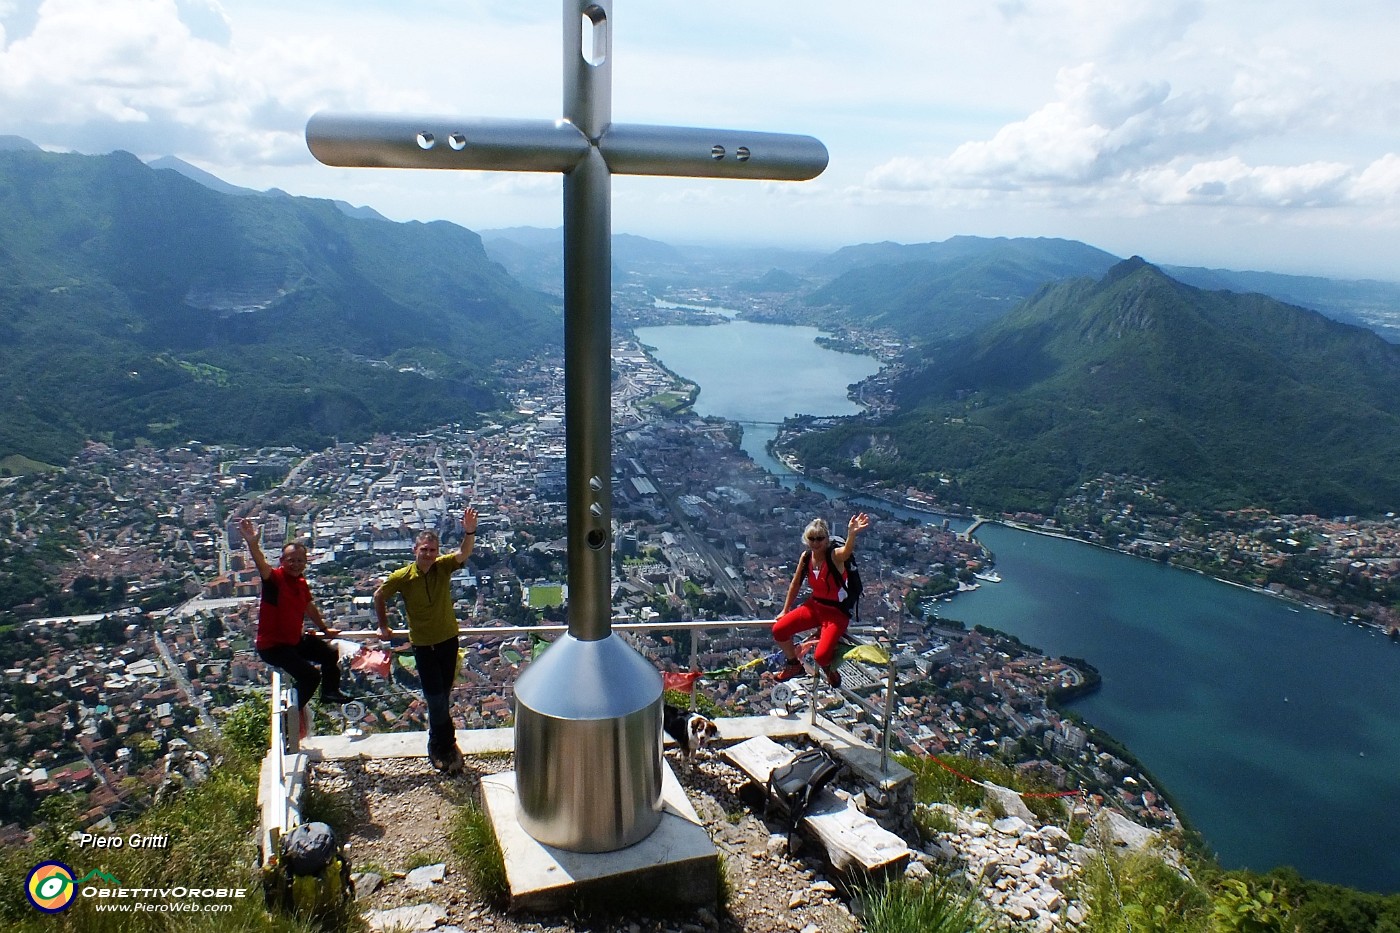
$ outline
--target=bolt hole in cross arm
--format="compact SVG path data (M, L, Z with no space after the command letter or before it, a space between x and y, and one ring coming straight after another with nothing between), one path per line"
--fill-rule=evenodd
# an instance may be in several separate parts
M477 117L415 116L321 112L311 117L305 130L310 152L324 164L345 167L413 168L425 169L567 172L573 169L590 149L590 141L572 124L563 120L525 120Z

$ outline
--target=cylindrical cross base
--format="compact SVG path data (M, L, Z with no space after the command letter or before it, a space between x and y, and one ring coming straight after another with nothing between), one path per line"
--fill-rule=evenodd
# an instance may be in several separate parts
M646 839L661 820L662 681L657 671L615 632L606 637L588 642L563 634L521 676L516 684L515 757L519 824L540 843L578 852L610 852Z

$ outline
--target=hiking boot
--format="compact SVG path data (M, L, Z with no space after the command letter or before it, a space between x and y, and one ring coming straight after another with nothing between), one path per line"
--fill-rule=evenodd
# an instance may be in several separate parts
M465 764L463 756L459 748L454 745L445 755L445 765L443 769L446 774L457 775L463 773L465 769Z
M430 748L428 751L428 759L431 766L435 771L442 772L446 772L449 765L449 760L447 756L438 750Z
M328 692L324 688L321 692L321 698L322 702L332 704L343 704L349 702L351 698L338 689Z
M842 683L842 676L834 664L823 668L823 672L829 684L835 688L839 688Z
M775 679L780 682L786 681L805 674L805 669L800 660L794 659L790 659L786 663L782 670L777 674Z

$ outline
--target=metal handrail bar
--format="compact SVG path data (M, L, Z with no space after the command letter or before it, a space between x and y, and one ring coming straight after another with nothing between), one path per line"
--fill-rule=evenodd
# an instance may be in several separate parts
M276 825L269 830L285 835L289 814L287 775L283 774L288 739L299 744L299 736L284 731L284 715L292 704L285 702L280 673L275 667L272 673L272 689L270 749L273 759L270 775L269 799L276 805ZM613 630L637 632L686 630L692 632L736 628L771 628L772 619L746 619L678 622L649 622L643 623L615 621L610 625ZM845 686L834 688L847 702L853 702L873 717L884 720L881 763L881 771L885 773L889 744L889 731L894 680L892 663L891 676L887 691L886 709L881 710ZM522 634L562 634L568 632L568 625L488 626L460 626L457 635L471 637L510 636ZM377 629L340 631L336 637L354 640L381 637ZM820 672L814 672L810 714L814 722L817 708L815 697L820 685ZM698 639L691 638L691 671L698 672ZM852 626L851 633L872 634L883 630L867 626ZM408 629L389 629L392 635L407 637ZM691 690L691 709L695 710L696 696Z
M626 631L671 630L681 629L705 631L726 628L746 628L769 627L773 625L773 619L751 620L687 621L671 622L613 622L610 629ZM566 624L520 626L512 625L488 627L459 627L458 634L473 637L520 634L561 634L569 631ZM381 637L376 629L342 631L335 637L351 639L364 639ZM391 633L395 636L408 636L407 628L390 628Z

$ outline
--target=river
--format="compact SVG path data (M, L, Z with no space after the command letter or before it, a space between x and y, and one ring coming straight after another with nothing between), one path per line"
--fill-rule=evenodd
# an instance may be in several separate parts
M821 332L817 328L736 321L718 325L638 327L637 336L669 370L701 387L693 407L701 416L716 416L741 423L743 430L742 450L790 488L798 481L834 497L840 491L801 477L769 454L766 445L776 437L779 422L795 414L846 415L858 413L861 408L847 397L847 387L876 373L880 365L871 357L827 349L814 342Z
M1177 569L1079 543L988 524L977 535L993 551L1002 580L956 598L943 615L1008 631L1051 655L1085 657L1104 675L1101 691L1076 703L1078 713L1124 742L1164 785L1225 866L1262 870L1288 863L1310 878L1381 892L1400 892L1400 670L1400 648L1374 633L1331 616ZM701 385L696 411L746 423L744 450L790 484L794 476L762 448L775 429L755 422L775 422L797 413L820 415L852 413L844 386L876 371L875 360L818 347L815 329L736 322L706 327L639 328L638 336L670 370Z

